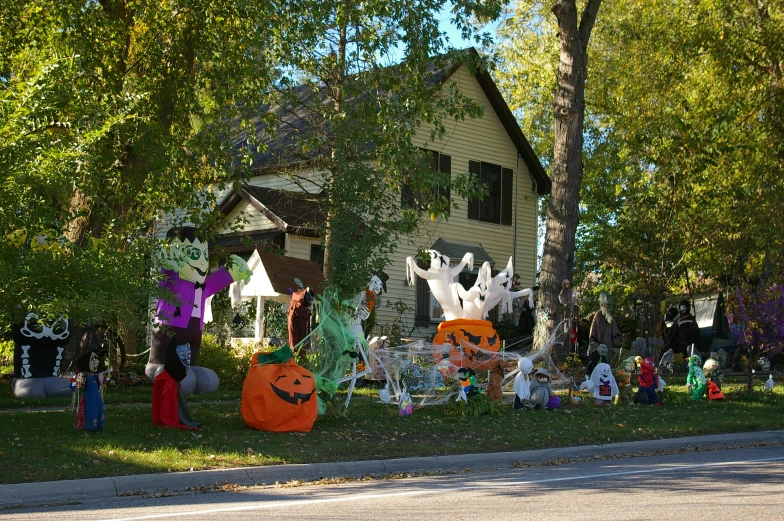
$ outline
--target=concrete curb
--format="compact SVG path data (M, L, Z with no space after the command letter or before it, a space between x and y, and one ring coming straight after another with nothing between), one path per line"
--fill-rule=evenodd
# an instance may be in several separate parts
M784 430L711 435L631 442L510 452L408 458L347 462L284 465L156 474L151 474L5 485L0 485L0 508L69 503L128 495L152 494L231 484L250 486L299 481L311 481L324 478L355 477L403 473L501 469L556 460L591 459L598 457L612 457L629 456L700 447L715 449L762 444L784 444Z

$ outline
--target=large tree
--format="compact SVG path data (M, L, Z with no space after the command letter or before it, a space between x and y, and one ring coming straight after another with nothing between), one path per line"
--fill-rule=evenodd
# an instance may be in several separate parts
M63 245L41 253L12 240L2 240L0 283L0 325L17 320L31 309L54 316L63 313L80 322L141 316L153 281L149 271L155 218L180 208L179 216L199 222L202 209L210 205L208 187L242 177L246 150L232 146L232 134L254 115L277 76L286 42L298 39L296 21L285 18L272 2L207 0L147 2L134 0L66 1L8 0L0 8L0 236L25 228L29 237L45 230L51 244Z

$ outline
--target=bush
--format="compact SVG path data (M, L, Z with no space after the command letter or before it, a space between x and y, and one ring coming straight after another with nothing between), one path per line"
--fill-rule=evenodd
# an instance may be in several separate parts
M204 333L200 350L198 365L211 369L217 373L222 385L233 388L241 388L249 369L251 357L255 350L253 346L233 347L227 339L222 341L216 335L209 333Z
M13 341L0 341L0 373L13 372L13 365L14 345Z

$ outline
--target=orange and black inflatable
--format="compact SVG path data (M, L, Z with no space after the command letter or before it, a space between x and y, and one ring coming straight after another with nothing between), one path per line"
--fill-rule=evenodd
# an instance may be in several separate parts
M445 345L450 344L455 347L449 353L450 362L455 366L486 370L495 357L479 350L497 352L501 346L501 341L490 321L465 319L458 319L442 322L438 327L438 331L433 340L433 344Z
M247 425L255 429L274 432L310 432L318 414L318 403L314 379L311 373L295 363L290 349L286 346L272 354L259 353L253 354L251 367L243 385L241 405L241 413Z

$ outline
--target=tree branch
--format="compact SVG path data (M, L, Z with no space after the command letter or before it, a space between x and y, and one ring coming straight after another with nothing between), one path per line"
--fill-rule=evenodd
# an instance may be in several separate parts
M579 26L579 32L582 38L583 44L586 48L594 25L596 20L597 14L602 0L589 0L584 9L581 18Z

